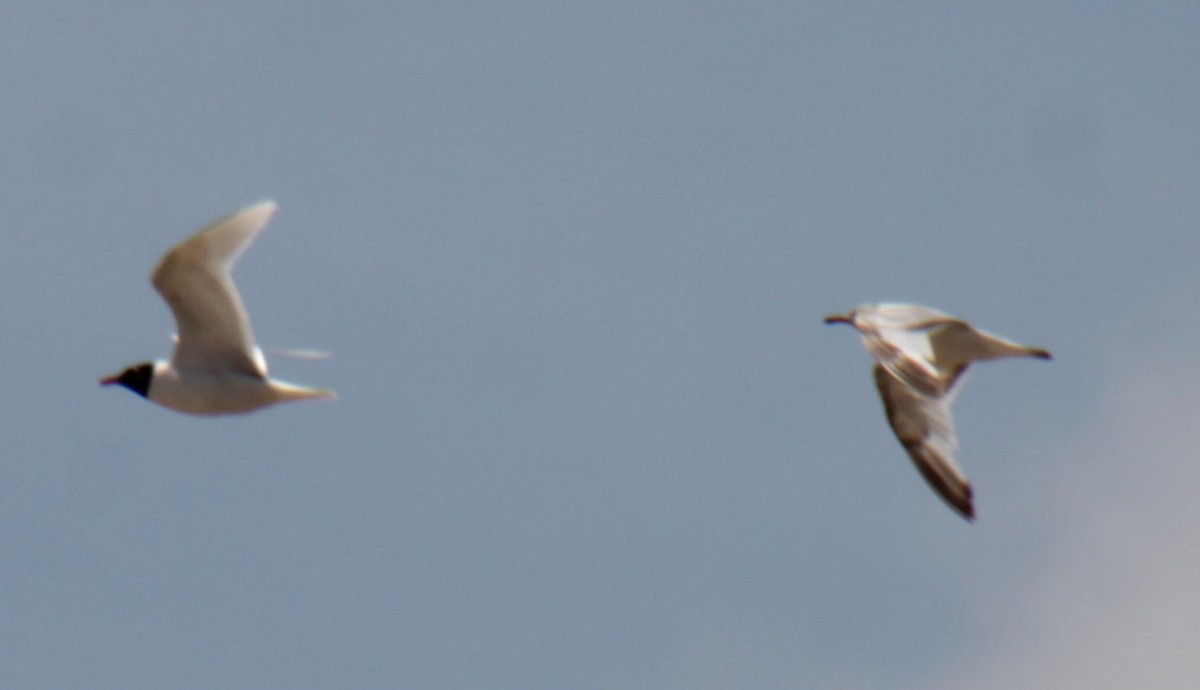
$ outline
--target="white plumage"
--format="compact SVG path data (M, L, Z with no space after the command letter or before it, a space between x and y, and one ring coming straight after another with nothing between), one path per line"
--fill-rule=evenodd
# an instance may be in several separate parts
M332 391L307 388L268 378L267 362L253 335L250 321L232 277L232 267L278 210L275 202L265 201L217 221L166 253L152 274L152 283L170 307L176 320L178 333L172 359L137 364L100 382L106 385L119 384L162 406L181 412L202 415L244 413L274 404L301 399L336 397Z
M1023 356L1051 359L1050 353L1044 349L1022 345L972 327L964 321L925 306L884 303L860 306L847 313L827 316L825 323L848 323L857 329L868 352L877 360L874 376L889 424L926 481L949 505L967 519L974 518L971 484L953 458L958 446L950 408L957 391L956 384L971 362L998 358Z

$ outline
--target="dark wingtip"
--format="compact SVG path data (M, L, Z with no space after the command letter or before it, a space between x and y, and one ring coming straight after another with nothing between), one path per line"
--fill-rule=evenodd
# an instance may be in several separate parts
M976 517L972 499L969 495L964 499L954 500L949 497L943 496L945 502L952 510L966 521L973 524Z
M1048 350L1042 349L1035 349L1032 353L1034 357L1049 360L1053 360L1052 354Z
M947 506L966 521L973 524L976 516L971 495L968 493L965 497L959 496L952 496L939 492L939 495L943 500Z
M851 323L852 321L848 316L840 314L827 315L823 320L825 324L844 323Z
M973 486L968 482L966 488L965 495L961 501L961 505L955 506L959 511L963 518L972 524L975 519L975 512L973 500Z
M942 495L946 503L958 514L969 523L973 523L976 517L973 502L972 490L968 484L966 496L953 497Z

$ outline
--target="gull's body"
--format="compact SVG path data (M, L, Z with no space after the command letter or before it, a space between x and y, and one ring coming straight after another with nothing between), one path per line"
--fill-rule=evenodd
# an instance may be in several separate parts
M268 200L213 223L167 253L152 274L152 283L173 311L178 329L175 351L169 361L160 360L132 366L119 374L102 380L103 385L120 384L158 404L180 412L201 415L245 413L278 403L304 399L335 397L332 391L302 387L269 378L266 361L254 338L250 322L231 275L232 267L275 213L278 207Z
M825 323L849 323L860 332L865 347L878 362L874 369L874 377L891 427L924 478L949 505L967 519L974 518L971 484L953 458L958 446L950 410L960 378L971 362L1020 356L1050 359L1050 353L1044 349L1026 346L974 328L964 321L925 306L884 303L857 307L846 314L826 317Z

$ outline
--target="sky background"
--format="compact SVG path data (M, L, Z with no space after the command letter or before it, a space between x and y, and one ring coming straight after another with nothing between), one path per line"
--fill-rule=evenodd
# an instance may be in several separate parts
M0 686L16 688L387 688L504 690L789 688L827 690L1194 689L1200 681L1199 365L1200 7L1193 3L1000 3L592 2L9 3L0 13L0 347L5 394L0 401ZM216 419L185 417L95 382L131 363L169 355L173 321L147 278L164 251L211 220L266 197L282 208L235 272L262 346L331 349L331 361L270 360L276 377L337 390L341 398ZM977 366L956 405L961 464L975 484L977 523L961 521L925 486L887 426L854 331L821 325L824 314L879 300L922 302L1056 354L1053 362L1014 360Z

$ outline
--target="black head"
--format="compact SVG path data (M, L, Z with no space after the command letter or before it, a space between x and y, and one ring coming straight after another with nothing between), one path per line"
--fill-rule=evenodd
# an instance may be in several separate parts
M102 379L100 384L107 385L118 384L144 397L148 397L148 391L150 387L153 374L154 365L151 361L129 367L119 374Z

